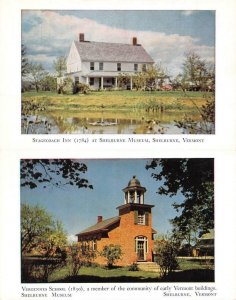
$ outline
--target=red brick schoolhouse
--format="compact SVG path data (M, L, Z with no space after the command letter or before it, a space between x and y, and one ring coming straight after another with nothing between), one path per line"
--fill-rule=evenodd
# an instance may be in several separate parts
M138 179L134 175L133 178L129 181L128 186L123 189L124 195L124 204L118 207L119 215L105 220L103 220L102 216L98 216L97 223L77 234L79 246L99 252L101 251L105 245L120 245L123 254L121 260L117 261L117 265L125 266L137 262L149 262L153 261L154 234L157 232L152 227L152 214L151 210L154 205L145 204L144 199L144 193L146 192L146 188L142 187ZM101 264L106 264L105 259L98 254L94 262Z

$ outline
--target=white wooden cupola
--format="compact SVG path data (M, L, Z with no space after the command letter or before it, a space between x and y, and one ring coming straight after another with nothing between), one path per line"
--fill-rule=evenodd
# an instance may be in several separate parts
M140 181L135 177L137 176L133 176L133 177L129 182L127 187L123 189L124 194L124 204L134 203L137 204L144 204L144 193L146 192L146 188L141 186Z

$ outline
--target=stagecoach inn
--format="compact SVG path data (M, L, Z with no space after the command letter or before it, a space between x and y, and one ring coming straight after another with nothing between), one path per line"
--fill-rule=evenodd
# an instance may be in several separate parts
M91 89L117 88L118 82L118 77L121 73L130 76L130 81L126 88L132 89L133 85L132 76L138 72L145 71L148 67L153 65L154 61L141 44L138 44L137 38L133 36L131 44L115 43L102 42L86 41L83 33L80 33L78 40L73 41L67 58L67 72L64 76L72 78L75 83L84 83L89 85ZM59 85L64 78L58 78Z
M153 205L145 204L144 195L146 191L145 187L141 186L140 181L134 176L123 190L124 194L124 204L117 207L119 212L118 216L103 220L103 216L98 216L97 223L77 234L78 244L82 250L93 250L98 253L103 250L104 246L112 244L120 246L123 254L121 258L116 264L124 266L137 262L149 262L153 261L154 236L156 232L152 227L152 209ZM94 262L101 264L105 264L106 260L98 254Z

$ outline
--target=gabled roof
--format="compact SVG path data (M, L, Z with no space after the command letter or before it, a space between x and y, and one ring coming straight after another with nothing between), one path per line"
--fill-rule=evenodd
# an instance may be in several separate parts
M76 236L80 236L85 235L92 233L97 232L107 231L109 227L110 226L116 223L120 220L120 217L118 216L116 217L110 218L95 224L96 225L91 226L77 234L76 235Z
M82 61L101 62L123 62L146 63L154 63L153 59L150 56L141 45L124 44L118 43L93 42L84 42L74 41L77 49L80 55Z

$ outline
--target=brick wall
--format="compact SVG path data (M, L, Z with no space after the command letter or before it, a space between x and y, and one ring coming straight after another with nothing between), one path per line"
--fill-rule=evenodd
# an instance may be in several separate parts
M132 263L137 261L137 254L135 251L135 237L139 236L143 236L147 238L148 242L148 251L146 254L146 261L152 261L153 240L152 239L152 226L151 213L149 213L149 222L148 226L142 225L134 224L134 211L129 211L131 212L121 215L120 216L120 225L108 232L108 236L104 237L97 241L97 252L103 251L102 250L105 245L114 244L120 245L123 253L121 260L117 261L117 265L123 266L132 264ZM106 262L105 258L98 256L95 261L100 264L105 264Z

